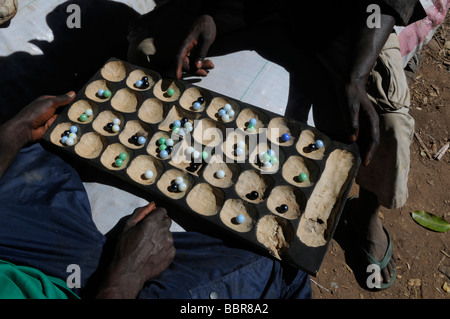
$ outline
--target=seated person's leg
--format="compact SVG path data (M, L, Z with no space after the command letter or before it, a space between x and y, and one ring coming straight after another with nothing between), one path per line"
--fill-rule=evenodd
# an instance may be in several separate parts
M163 273L146 284L145 288L140 293L139 298L188 298L213 299L218 298L222 299L235 298L253 299L264 298L311 298L311 289L309 276L303 272L286 265L282 266L280 262L272 258L264 257L243 248L238 248L226 244L221 240L198 233L191 233L174 233L176 255L173 263Z
M96 268L102 249L104 238L93 223L88 199L82 183L77 174L71 167L58 157L44 150L40 144L34 144L23 149L18 155L15 161L0 180L0 217L2 221L0 225L0 259L17 264L30 266L38 269L46 274L66 280L72 272L67 272L67 267L72 264L79 265L81 274L81 286L85 285L88 278Z
M37 268L45 273L65 280L73 272L67 272L67 267L72 264L79 265L81 272L81 286L85 287L88 279L97 268L103 248L104 237L97 229L92 220L88 199L81 181L75 171L60 158L46 151L37 143L22 150L0 181L0 190L3 195L0 200L0 215L3 221L0 226L0 259ZM197 233L174 233L177 252L174 263L159 276L145 286L140 298L209 298L209 293L215 291L220 298L228 296L247 298L307 298L311 296L309 277L304 273L288 267L282 267L279 262L243 249L228 247L220 240Z

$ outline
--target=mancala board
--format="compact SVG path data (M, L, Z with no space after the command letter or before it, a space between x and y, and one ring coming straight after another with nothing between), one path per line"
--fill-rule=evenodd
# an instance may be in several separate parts
M148 193L153 198L168 201L175 207L220 227L226 234L242 240L279 259L315 275L319 269L335 230L347 196L360 163L357 145L335 142L315 128L182 80L163 79L158 73L112 58L91 79L77 95L74 101L63 110L44 136L44 141L61 151Z

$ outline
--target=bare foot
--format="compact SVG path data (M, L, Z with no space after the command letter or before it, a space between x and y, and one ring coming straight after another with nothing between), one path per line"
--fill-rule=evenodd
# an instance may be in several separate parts
M345 208L347 219L351 229L359 240L359 244L366 250L369 255L373 257L376 261L381 262L384 258L387 252L389 241L378 214L379 210L379 205L374 205L374 201L365 197L361 198L355 198L347 201ZM395 258L393 254L385 268L381 269L380 273L382 278L382 283L386 284L390 282L392 277L395 273Z

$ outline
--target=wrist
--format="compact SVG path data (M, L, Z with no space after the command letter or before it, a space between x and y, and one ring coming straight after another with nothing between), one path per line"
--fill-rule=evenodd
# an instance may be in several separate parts
M0 177L2 177L17 155L22 147L26 145L28 140L24 132L23 127L21 129L20 125L16 125L16 121L11 120L0 126Z
M369 74L358 72L351 72L347 81L348 84L357 86L361 86L365 87L368 77Z
M142 288L144 284L139 275L131 272L124 272L119 269L121 268L111 265L106 272L106 276L102 281L96 297L96 298L101 299L132 299L136 298Z
M14 146L20 150L23 147L30 142L30 138L27 132L26 124L22 123L19 119L14 118L4 123L0 128L0 142L4 147L6 143L11 144L9 145Z

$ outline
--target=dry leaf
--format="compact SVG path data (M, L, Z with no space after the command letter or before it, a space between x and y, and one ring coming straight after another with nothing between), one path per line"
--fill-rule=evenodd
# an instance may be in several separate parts
M431 87L435 90L438 95L439 95L439 88L432 84L431 83Z
M409 279L407 283L410 286L417 287L421 286L421 280L419 279Z

